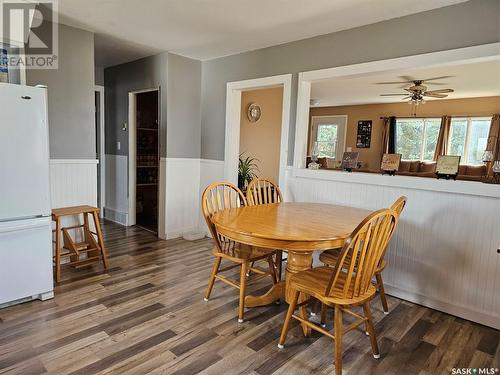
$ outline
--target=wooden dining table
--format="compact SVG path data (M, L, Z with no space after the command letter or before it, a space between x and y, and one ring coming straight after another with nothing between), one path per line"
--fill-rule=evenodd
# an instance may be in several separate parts
M316 251L342 247L345 241L362 220L372 212L368 210L331 204L309 203L299 203L285 202L227 209L214 214L212 218L218 233L234 241L255 246L286 251L288 255L285 280L273 285L268 292L260 296L246 296L245 301L245 307L252 307L268 305L282 298L289 302L293 296L293 292L288 288L290 277L294 274L312 267L312 253Z

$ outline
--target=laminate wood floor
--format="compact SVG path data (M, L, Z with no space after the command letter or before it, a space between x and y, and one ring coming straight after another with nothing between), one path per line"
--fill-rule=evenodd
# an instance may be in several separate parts
M110 257L110 271L104 274L99 267L77 271L63 267L63 280L55 290L55 299L43 302L35 301L0 310L0 374L147 374L331 374L333 369L333 342L317 333L306 339L295 321L290 331L285 349L277 350L277 343L286 309L285 304L247 310L245 323L237 324L238 291L218 281L208 304L202 300L212 263L210 239L191 242L180 240L161 241L146 231L136 228L125 228L105 221L103 228ZM382 359L376 360L371 356L369 340L362 331L349 332L344 338L344 374L450 374L453 367L500 368L500 331L394 298L389 297L390 315L382 315L379 299L374 299L372 306ZM249 293L268 289L269 281L262 279L249 286Z

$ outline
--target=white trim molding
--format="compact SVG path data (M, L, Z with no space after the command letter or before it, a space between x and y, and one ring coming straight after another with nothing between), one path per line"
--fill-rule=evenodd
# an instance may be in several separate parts
M285 170L287 165L288 145L288 140L290 116L292 74L281 75L233 82L228 82L226 90L226 117L225 140L225 166L224 179L237 185L237 175L239 154L240 134L241 96L243 91L255 89L277 87L283 87L283 96L282 119L280 149L280 161L279 184L284 186L285 180Z
M99 143L98 147L99 151L99 180L98 182L99 186L100 200L99 204L100 212L101 217L104 217L104 212L106 193L105 195L106 189L105 182L106 184L105 155L105 90L104 86L99 85L95 85L94 92L99 92Z
M493 184L487 184L474 181L448 180L432 178L409 176L392 176L373 173L367 173L357 172L351 173L342 171L330 170L321 170L299 169L294 171L294 177L302 178L312 180L316 180L331 181L341 183L350 183L379 186L384 187L409 189L430 191L466 195L481 196L493 198L500 198L500 186Z
M51 165L60 164L99 164L99 160L97 159L60 159L56 158L52 159L52 157L49 162Z

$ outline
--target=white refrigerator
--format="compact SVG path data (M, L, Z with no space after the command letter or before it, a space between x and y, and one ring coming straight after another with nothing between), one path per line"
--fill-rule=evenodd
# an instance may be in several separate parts
M52 243L52 233L49 182L49 159L47 105L47 92L46 88L0 83L0 308L16 303L32 299L47 299L53 297Z

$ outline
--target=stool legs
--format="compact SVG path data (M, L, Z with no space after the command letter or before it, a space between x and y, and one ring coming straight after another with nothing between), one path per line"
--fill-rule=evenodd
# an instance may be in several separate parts
M104 267L106 269L108 269L108 265L107 252L104 244L102 232L99 219L98 211L93 211L92 213L94 221L96 231L98 239L98 243L101 249L101 253Z

